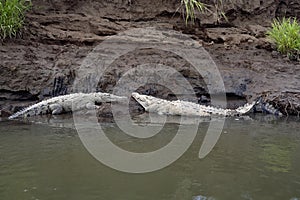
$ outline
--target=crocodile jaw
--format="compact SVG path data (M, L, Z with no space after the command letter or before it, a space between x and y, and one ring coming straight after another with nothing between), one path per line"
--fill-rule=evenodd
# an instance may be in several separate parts
M147 112L149 105L148 100L148 96L144 95L141 95L135 92L133 94L132 92L132 96L141 106L142 104L142 106Z

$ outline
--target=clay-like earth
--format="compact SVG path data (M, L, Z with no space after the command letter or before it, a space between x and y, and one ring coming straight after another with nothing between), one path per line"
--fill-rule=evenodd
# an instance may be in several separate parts
M2 116L7 115L37 101L54 96L70 93L79 68L84 59L92 50L108 37L133 28L154 27L166 30L175 30L189 35L195 40L199 42L211 56L219 69L225 84L226 94L229 99L238 99L240 104L246 101L250 101L260 96L278 108L286 115L300 115L300 63L298 57L291 59L277 53L275 47L265 36L266 31L270 28L271 20L277 17L300 17L300 1L284 0L262 0L246 1L242 0L218 1L206 0L210 10L203 14L197 13L195 23L185 24L182 7L179 0L159 0L155 1L141 0L92 0L88 1L78 0L32 0L33 7L26 15L26 22L21 34L17 38L4 40L0 44L0 107ZM205 101L209 94L207 88L200 75L190 68L188 63L175 55L150 49L145 49L140 51L132 52L125 56L119 58L111 66L97 86L97 91L111 92L118 79L128 70L142 63L159 63L174 67L178 71L182 73L192 85L200 101ZM147 86L140 88L140 92L147 93L166 98L170 98L170 92L166 87L154 86ZM222 12L227 16L227 21L223 18Z

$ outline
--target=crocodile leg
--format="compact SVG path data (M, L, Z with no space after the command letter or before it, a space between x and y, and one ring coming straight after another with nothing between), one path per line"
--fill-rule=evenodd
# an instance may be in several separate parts
M57 115L62 113L63 111L63 109L61 105L59 104L51 104L49 107L52 112L53 115Z

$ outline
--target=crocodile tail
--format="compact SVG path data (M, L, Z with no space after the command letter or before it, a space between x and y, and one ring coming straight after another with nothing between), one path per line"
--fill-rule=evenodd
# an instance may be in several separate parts
M264 100L263 97L259 97L256 104L258 106L255 106L255 112L260 112L274 115L279 116L283 116L283 114L277 109L272 105Z
M20 117L26 117L36 115L38 112L38 108L41 108L41 103L37 103L39 104L34 104L19 111L8 117L8 119L14 119Z
M21 110L8 117L8 119L14 119L19 117L25 114L28 110L29 109L25 108Z
M264 113L271 114L278 116L283 116L283 114L277 109L272 105L268 103L262 103L261 106L261 108Z

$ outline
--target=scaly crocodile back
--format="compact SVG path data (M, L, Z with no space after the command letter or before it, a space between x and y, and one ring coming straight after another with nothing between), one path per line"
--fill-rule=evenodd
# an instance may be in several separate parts
M70 112L77 109L82 109L90 107L90 104L96 103L109 102L125 102L127 99L127 97L113 95L108 93L97 92L95 93L76 93L65 95L54 97L40 102L36 104L30 106L10 116L9 119L14 119L21 116L26 117L47 114L60 114L66 112ZM75 107L73 109L73 102Z
M212 115L231 116L242 115L247 113L256 105L257 101L251 102L253 103L248 103L238 108L233 110L231 109L227 109L219 108L211 106L206 106L190 102L178 100L176 101L169 101L150 96L145 95L141 95L137 93L132 93L133 98L140 104L143 106L146 111L151 112L156 112L160 114L181 115L185 115L190 116L194 115L199 116L208 116Z
M71 99L76 96L81 95L81 93L73 93L75 94L71 94L54 97L40 102L32 105L22 110L17 112L9 117L9 119L14 119L20 117L27 117L40 115L45 114L50 114L49 104L65 100Z

